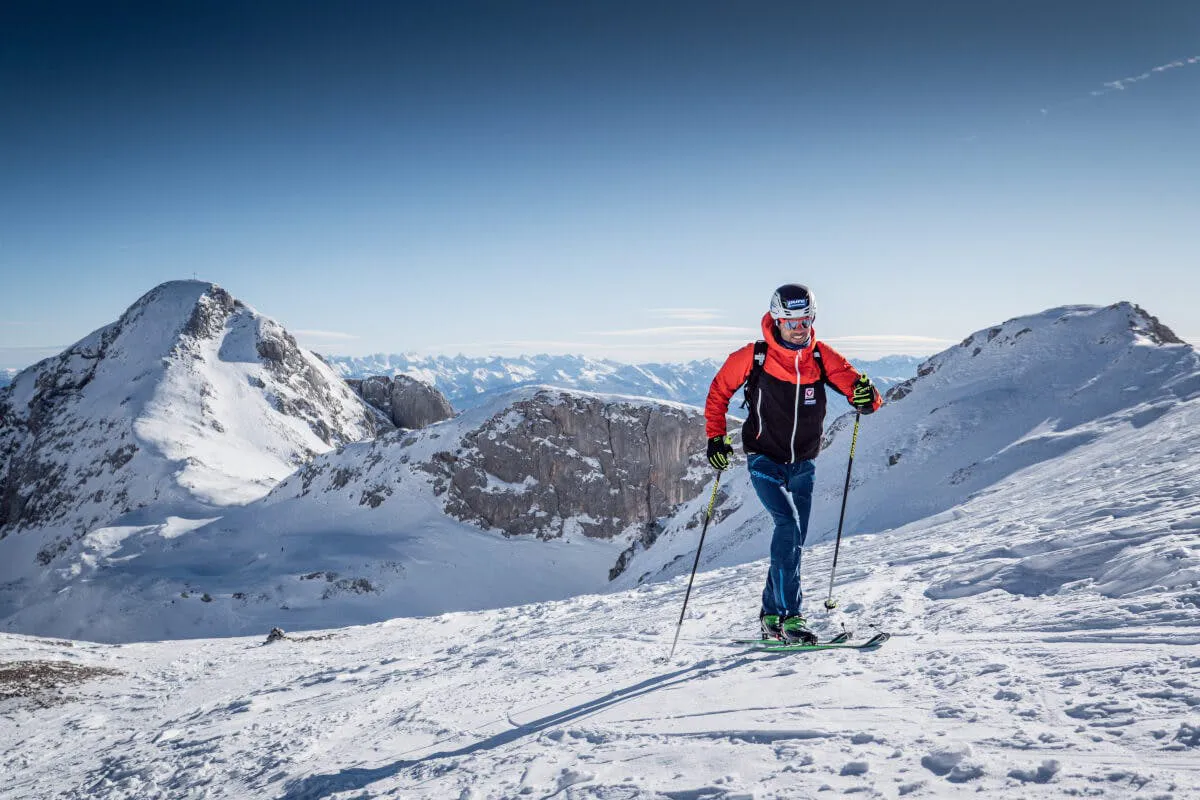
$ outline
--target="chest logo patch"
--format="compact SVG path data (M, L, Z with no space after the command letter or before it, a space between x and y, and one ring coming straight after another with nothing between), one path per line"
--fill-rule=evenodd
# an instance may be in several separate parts
M804 405L816 405L815 387L806 387L804 391Z

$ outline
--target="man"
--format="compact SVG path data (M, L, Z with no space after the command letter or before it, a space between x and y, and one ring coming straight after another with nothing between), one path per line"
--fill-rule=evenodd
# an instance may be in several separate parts
M810 517L816 457L819 451L826 408L825 383L834 387L860 413L872 413L882 405L882 398L866 375L856 371L845 358L815 336L816 301L810 289L800 284L787 284L776 289L761 323L765 341L757 343L762 368L756 368L756 343L750 343L730 355L712 381L705 406L708 461L716 470L728 469L733 451L726 428L726 415L732 395L745 384L749 412L742 430L742 442L755 491L774 521L769 571L762 597L760 621L763 637L781 639L789 643L813 643L817 640L801 614L800 560Z

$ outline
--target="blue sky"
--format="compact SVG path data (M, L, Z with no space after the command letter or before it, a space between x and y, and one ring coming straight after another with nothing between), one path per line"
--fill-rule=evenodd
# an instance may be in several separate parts
M468 3L4 3L0 18L0 367L24 366L104 325L157 282L194 276L221 284L322 352L581 353L635 362L721 356L753 337L773 287L784 282L807 282L820 301L819 334L853 356L933 352L997 321L1063 304L1136 301L1191 341L1200 341L1200 154L1200 4L1192 2L780 3L510 2Z

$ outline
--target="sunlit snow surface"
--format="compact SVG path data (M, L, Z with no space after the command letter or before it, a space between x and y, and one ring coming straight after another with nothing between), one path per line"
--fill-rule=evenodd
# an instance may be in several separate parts
M0 661L60 659L121 670L123 674L67 690L75 701L40 710L11 700L1 703L0 766L13 778L0 797L167 797L658 798L809 797L824 789L886 797L941 797L967 791L993 797L1190 797L1199 791L1200 628L1197 624L1197 516L1185 502L1198 487L1196 469L1172 469L1163 483L1128 482L1117 470L1140 457L1131 453L1100 475L1090 489L1109 498L1089 511L1067 510L1076 482L1050 470L1040 492L1012 485L928 522L847 543L839 613L815 619L827 631L841 620L866 635L874 624L895 634L881 651L774 655L748 653L726 640L749 633L764 565L760 562L700 574L676 658L663 664L684 590L682 579L621 593L491 611L393 621L264 645L264 637L106 646L0 636ZM810 578L827 574L831 547L821 544L807 561ZM1015 530L1006 510L1023 503L1030 522ZM1136 558L1152 530L1170 541ZM975 591L953 591L987 573ZM1096 568L1100 580L1078 579Z
M527 605L301 633L268 645L256 637L105 645L0 635L0 662L61 661L120 670L63 691L0 701L0 797L585 798L910 797L1198 797L1200 792L1200 389L1193 350L1147 344L1104 351L1101 341L1126 323L1085 316L1077 350L1046 337L1028 376L1000 357L1008 336L1027 341L1043 328L1026 322L983 343L950 352L913 394L863 421L834 614L820 609L834 549L828 540L805 550L806 606L818 631L830 635L844 622L861 638L880 628L894 635L881 650L779 655L748 652L728 640L752 634L765 565L764 524L740 467L726 475L722 517L712 525L674 660L666 662L700 528L688 526L708 497L688 503L662 541L634 559L624 590ZM834 529L848 442L844 420L822 459L814 540ZM444 581L449 591L489 579L487 550ZM1002 362L1030 390L1004 399L991 395ZM184 542L187 522L175 518L154 535ZM219 604L196 602L197 625Z
M13 778L0 797L142 798L147 797L665 798L804 797L855 792L884 797L990 796L1195 797L1200 790L1200 536L1200 468L1193 455L1200 410L1194 401L1140 428L1115 434L1090 452L1096 468L1084 478L1070 459L1046 463L932 519L845 542L834 616L811 607L816 625L829 633L842 621L864 636L879 626L894 635L881 651L775 655L748 653L727 640L750 633L764 566L762 561L699 574L675 660L664 664L683 595L684 577L624 592L490 611L398 620L264 645L261 637L105 646L0 635L0 661L59 660L115 668L124 674L65 690L75 700L42 710L17 700L0 701L0 768ZM804 565L811 586L828 574L832 547L813 547Z

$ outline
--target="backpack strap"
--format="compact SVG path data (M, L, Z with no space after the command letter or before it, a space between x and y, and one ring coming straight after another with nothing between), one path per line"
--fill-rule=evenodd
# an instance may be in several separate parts
M744 386L744 394L741 408L748 408L751 393L757 389L759 378L763 370L769 344L764 340L755 341L753 359L751 369Z
M763 370L769 344L764 340L755 341L754 355L750 372L744 385L744 392L742 408L749 407L751 393L757 390L758 381ZM819 343L815 343L813 349L814 360L819 369L821 382L828 383L826 368L823 362Z

